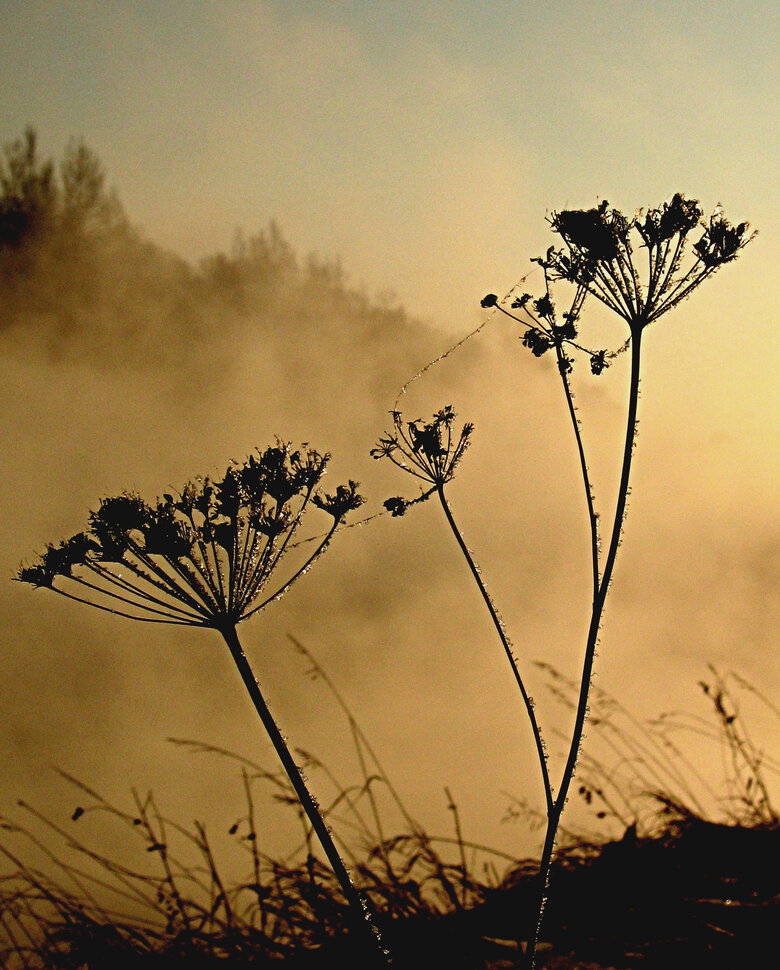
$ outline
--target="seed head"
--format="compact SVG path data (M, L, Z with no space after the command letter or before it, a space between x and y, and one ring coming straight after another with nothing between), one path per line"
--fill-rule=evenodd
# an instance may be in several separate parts
M401 516L412 503L426 499L436 488L441 488L450 481L468 446L474 425L470 423L465 423L458 435L453 429L456 413L450 404L434 414L430 423L419 419L404 423L400 412L392 410L394 432L381 438L370 454L375 459L388 458L398 467L431 486L424 494L411 502L399 497L389 499L384 503L386 509L394 516Z
M561 249L550 248L544 261L539 259L550 279L563 279L582 287L626 320L633 332L640 330L674 307L723 264L734 259L753 237L746 222L733 227L718 208L706 223L699 202L687 199L678 192L671 199L630 219L604 201L596 208L585 210L567 210L554 214L549 223L565 244ZM646 249L646 268L642 272L637 249ZM700 238L690 246L688 237L697 228L703 229Z
M351 480L347 485L339 485L334 495L324 493L315 495L313 501L316 506L332 515L337 523L342 522L347 513L358 508L364 503L365 499L357 493L357 483Z
M56 545L49 545L36 563L19 569L17 580L39 587L46 587L74 599L129 618L150 622L218 627L243 620L286 591L326 547L337 526L363 502L354 481L338 486L333 495L317 493L330 457L305 446L296 450L282 441L251 456L243 463L229 465L221 478L188 482L178 495L168 492L153 506L131 492L104 499L90 516L88 529ZM266 589L285 556L298 544L292 541L309 506L326 511L332 516L331 526L302 565L287 571L287 579L277 580L274 594Z

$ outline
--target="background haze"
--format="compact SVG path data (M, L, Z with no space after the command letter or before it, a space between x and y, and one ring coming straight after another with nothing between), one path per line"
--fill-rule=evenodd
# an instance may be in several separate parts
M6 577L45 542L76 532L102 495L135 488L149 499L282 436L334 452L329 484L356 477L375 513L389 494L411 494L408 482L368 458L403 382L487 318L478 299L511 288L552 240L543 217L551 210L609 202L630 212L681 191L761 229L746 254L649 333L633 497L602 638L598 682L647 717L675 706L707 710L694 688L709 662L736 669L774 699L778 692L777 333L772 286L778 253L777 128L770 110L777 88L777 9L764 3L425 3L63 3L31 2L0 5L0 83L7 96L0 131L6 144L34 126L42 158L63 156L70 138L82 138L102 162L123 206L93 231L91 251L39 250L27 290L3 285L1 442L4 456L0 570ZM336 768L349 739L335 706L290 647L288 632L312 648L343 691L416 817L439 832L448 827L445 784L461 806L467 835L522 852L531 844L524 828L501 826L507 792L533 799L529 741L503 660L439 511L432 505L345 532L304 583L244 629L245 642L285 734ZM7 581L0 592L5 658L0 804L10 811L18 796L67 818L73 804L49 769L56 763L114 799L152 786L171 815L229 824L226 789L241 789L229 767L193 759L164 741L170 734L224 744L268 763L271 758L216 636L135 627ZM586 524L560 390L549 362L533 360L501 318L491 318L482 332L412 385L401 404L412 418L449 403L478 428L453 490L453 504L524 660L547 659L574 676L583 639L588 587ZM621 435L623 361L595 381L581 367L577 386L598 499L606 510ZM545 702L541 724L565 726L565 714ZM532 671L533 694L544 698L542 679Z

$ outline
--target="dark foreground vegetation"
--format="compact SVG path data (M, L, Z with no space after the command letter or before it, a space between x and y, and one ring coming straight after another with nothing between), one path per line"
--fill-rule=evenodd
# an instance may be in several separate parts
M663 831L654 837L638 837L631 828L620 841L571 847L558 859L540 955L542 965L551 968L726 968L763 966L763 954L771 952L780 910L777 875L780 852L780 829L715 824L667 806ZM361 967L361 949L351 944L350 917L332 874L312 857L295 866L263 859L257 880L226 888L217 871L143 878L103 859L115 877L149 897L146 915L126 916L97 904L92 890L78 894L20 863L17 871L3 882L4 967L94 970L174 970L273 965L288 968ZM535 867L517 862L496 883L444 862L431 839L418 832L395 838L374 848L358 872L379 913L379 922L399 968L459 968L477 970L514 966L519 953L516 941L518 913L531 910ZM210 881L208 897L199 902L182 894L189 879ZM147 849L161 856L163 870L177 867L160 843ZM210 865L205 832L195 834Z
M9 970L202 970L270 966L298 970L368 965L351 928L354 924L334 874L314 854L311 832L285 777L234 754L200 743L177 741L192 754L222 756L241 766L245 811L226 831L231 844L240 850L248 877L229 881L221 861L224 850L199 822L189 829L162 815L153 796L135 795L131 810L120 809L73 777L78 800L70 818L59 824L22 803L27 822L2 819L4 865L0 893L3 967ZM766 783L777 766L751 739L740 712L738 692L751 693L750 684L712 672L711 681L700 683L714 716L698 728L703 748L715 743L728 766L712 809L701 805L681 748L669 740L681 723L672 717L641 725L602 691L593 699L594 756L582 765L579 792L583 807L605 832L577 838L570 831L557 856L539 953L539 964L551 970L634 970L714 970L765 966L780 912L780 823ZM454 824L451 838L431 838L409 814L364 734L344 707L364 775L356 785L337 790L322 807L360 886L372 903L397 968L439 968L490 970L518 965L523 914L531 914L538 864L465 841L456 804L449 804ZM299 847L289 856L271 858L261 847L267 794L299 816L302 836ZM97 818L108 818L131 848L132 865L93 848ZM385 835L383 815L390 810L402 819L403 834ZM328 773L309 753L297 753L310 774ZM551 670L550 690L565 700L566 682ZM612 762L598 760L600 738L611 739ZM332 691L336 689L305 648L296 642ZM648 792L650 775L665 789Z

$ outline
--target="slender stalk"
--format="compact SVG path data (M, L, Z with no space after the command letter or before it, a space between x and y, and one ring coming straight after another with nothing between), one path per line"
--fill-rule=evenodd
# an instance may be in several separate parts
M532 699L529 694L520 673L506 632L475 562L457 525L445 495L443 483L439 482L436 489L447 520L471 572L490 615L511 667L515 680L520 691L532 729L541 771L548 813L553 809L553 798L544 743L538 724Z
M620 542L629 488L629 480L636 433L641 355L641 323L633 327L630 383L622 466L611 536L603 571L594 600L584 657L578 702L568 755L557 794L548 816L548 820L538 875L538 892L535 913L535 923L529 939L524 962L529 970L536 968L536 953L546 901L551 867L558 828L575 770L587 715L595 654L602 617Z
M51 587L54 592L76 602L82 603L111 614L142 622L176 625L182 625L191 626L198 625L198 622L190 619L159 619L155 617L136 615L108 607L74 595L58 587ZM129 603L133 606L139 605L114 594L108 594ZM79 580L83 585L92 586L84 581Z
M445 791L448 801L448 808L453 814L456 841L459 851L461 867L461 887L463 894L462 904L465 905L466 901L465 896L465 884L468 870L465 852L465 848L458 810L450 791L445 785Z
M257 712L315 833L337 878L346 899L356 917L355 926L366 940L370 934L370 950L375 958L373 962L376 966L389 967L392 963L367 902L355 887L336 847L330 832L312 796L266 703L259 685L241 645L234 624L226 624L219 630L227 645Z
M595 604L599 588L599 546L598 517L594 507L593 493L584 448L579 420L577 414L571 385L564 365L565 361L564 355L559 342L555 346L559 372L564 390L569 414L576 442L587 506L591 544L592 579L593 585L592 604Z

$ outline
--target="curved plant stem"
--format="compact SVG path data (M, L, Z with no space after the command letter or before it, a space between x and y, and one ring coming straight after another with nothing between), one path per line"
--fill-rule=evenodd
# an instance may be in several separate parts
M370 946L367 953L373 953L375 959L366 965L380 967L390 967L392 963L367 902L354 885L318 807L306 784L268 707L237 635L234 625L226 624L220 630L257 712L316 835L339 882L343 893L355 916L355 926Z
M633 328L631 351L631 368L625 439L621 472L611 536L602 574L597 586L587 638L580 684L580 690L568 755L557 794L548 815L546 834L538 874L538 893L533 930L529 939L525 961L528 970L534 970L536 964L535 957L546 900L549 879L557 832L575 770L586 721L595 654L602 617L620 542L627 500L633 451L636 434L641 354L641 323Z
M595 511L593 494L585 454L580 425L574 402L574 398L568 376L565 369L565 359L560 344L556 343L555 347L558 360L558 367L566 399L567 406L575 437L586 499L590 532L593 588L592 603L595 604L599 589L599 547L598 516Z
M544 743L538 724L532 699L529 694L520 673L506 632L475 562L457 525L444 492L443 483L438 483L436 490L448 522L466 561L490 615L512 669L514 677L521 694L532 729L541 771L548 814L553 810L554 804Z

